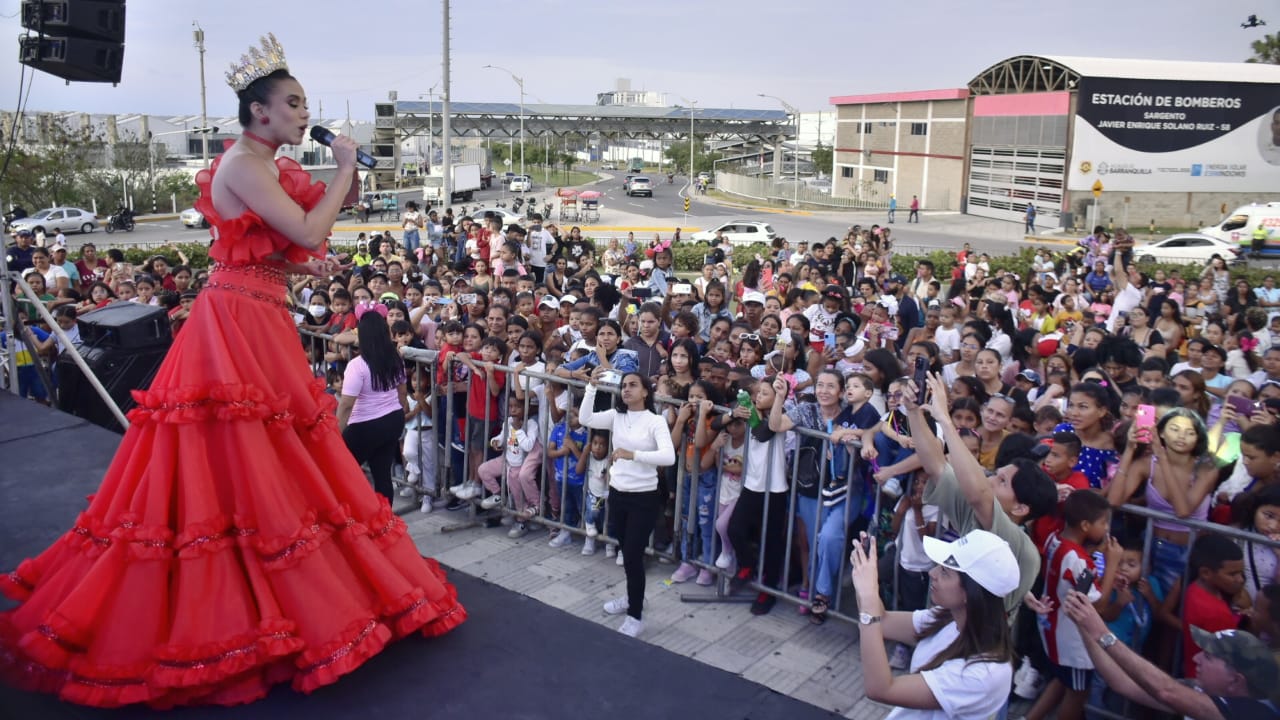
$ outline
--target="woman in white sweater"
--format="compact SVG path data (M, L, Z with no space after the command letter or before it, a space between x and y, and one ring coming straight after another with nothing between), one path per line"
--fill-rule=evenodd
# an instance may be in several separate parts
M607 614L628 614L618 631L633 638L643 630L642 615L645 586L644 549L655 526L662 505L659 489L658 468L675 464L675 452L666 421L654 410L654 389L649 380L635 371L622 376L619 399L614 409L594 411L597 386L607 369L600 366L593 373L584 394L579 415L581 424L592 429L610 430L614 448L609 475L609 521L618 539L626 577L627 595L610 600L603 605Z

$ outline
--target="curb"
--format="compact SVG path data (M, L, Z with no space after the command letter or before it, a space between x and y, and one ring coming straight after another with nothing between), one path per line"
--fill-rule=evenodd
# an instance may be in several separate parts
M814 211L798 210L750 205L728 202L707 198L698 200L697 202L723 207L766 213L805 216L810 216L814 215Z

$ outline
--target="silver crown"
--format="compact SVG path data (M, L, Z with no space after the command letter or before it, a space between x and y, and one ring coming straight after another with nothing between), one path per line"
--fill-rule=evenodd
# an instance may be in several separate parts
M260 38L260 47L251 47L247 53L243 55L238 63L232 63L226 75L227 83L238 94L255 81L278 70L287 69L284 50L271 32L264 37Z

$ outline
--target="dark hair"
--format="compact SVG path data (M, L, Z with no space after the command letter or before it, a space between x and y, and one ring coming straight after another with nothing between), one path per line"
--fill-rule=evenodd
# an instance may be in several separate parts
M106 255L114 262L124 262L125 257L122 251L117 248L110 248L106 250Z
M918 670L922 672L938 668L947 661L959 659L1007 664L1012 662L1013 655L1008 622L1006 618L1003 598L987 591L967 574L959 573L962 588L965 594L966 620L962 632L930 661ZM940 611L935 613L933 622L928 625L919 636L923 638L933 636L954 621L950 611Z
M1169 366L1167 362L1164 358L1152 356L1143 360L1139 366L1139 372L1159 371L1163 375L1168 375L1169 371Z
M649 378L636 371L632 371L624 374L620 381L625 383L626 377L635 376L646 391L646 396L644 405L647 412L656 413L655 406L655 392L653 384ZM628 409L623 401L620 390L617 394L615 404L615 410L619 412L627 412Z
M401 334L409 334L414 335L414 327L406 320L398 320L390 325L390 331L393 336Z
M690 365L689 372L696 381L700 376L700 367L699 363L701 358L696 342L690 338L685 338L680 340L674 341L664 363L664 371L668 374L673 374L670 360L674 350L678 347L685 350L689 358Z
M1175 406L1179 404L1180 396L1177 390L1171 387L1160 387L1152 391L1150 395L1151 404L1158 406ZM1277 452L1280 452L1280 445L1277 445ZM1268 427L1266 426L1254 426L1257 427Z
M968 388L972 397L980 406L985 404L990 397L990 395L981 381L972 376L958 376L953 384L961 384Z
M509 354L507 345L501 337L492 334L482 340L480 347L492 347L496 349L502 361L506 360Z
M1258 509L1263 506L1280 506L1280 484L1273 483L1258 487L1237 497L1231 505L1232 523L1242 528L1249 529L1254 528L1254 518Z
M1065 526L1069 528L1075 528L1086 522L1096 522L1107 516L1111 511L1111 505L1104 496L1090 489L1079 489L1072 492L1063 503L1062 512Z
M256 102L265 105L277 82L288 79L294 79L286 69L282 68L252 82L244 89L236 93L239 100L238 119L241 126L247 128L252 124L253 116L251 109L251 105Z
M960 397L954 399L951 403L950 410L950 414L963 410L967 410L973 413L977 417L981 417L982 403L971 397Z
M1087 396L1097 404L1107 409L1113 419L1119 417L1119 400L1117 395L1111 388L1111 383L1106 387L1097 382L1083 381L1072 386L1068 395L1079 394ZM1104 422L1103 428L1107 427Z
M1051 439L1054 446L1064 446L1069 454L1079 455L1082 448L1082 443L1080 439L1074 432L1066 431L1060 431L1053 434Z
M1190 454L1194 458L1204 458L1208 448L1208 433L1204 422L1201 416L1193 410L1183 407L1174 407L1165 413L1158 421L1156 427L1156 432L1160 435L1172 419L1180 417L1189 420L1192 424L1197 436L1196 444Z
M890 350L878 348L867 352L864 358L864 363L874 366L881 375L880 390L887 394L891 382L902 375L902 368L896 356Z
M1031 520L1052 513L1057 505L1057 490L1056 485L1043 469L1034 461L1026 458L1018 458L1009 463L1017 468L1011 484L1017 501L1029 508L1027 519Z
M1280 427L1272 424L1255 424L1241 434L1240 441L1242 445L1246 443L1261 450L1269 456L1280 452Z
M379 312L367 311L360 318L357 324L357 331L360 353L369 369L372 387L375 391L382 392L393 390L404 380L404 363L392 340L386 319Z
M1238 560L1243 560L1243 553L1240 547L1232 540L1220 535L1212 534L1205 534L1197 538L1191 548L1189 556L1189 569L1193 577L1198 575L1201 569L1218 570L1226 562Z

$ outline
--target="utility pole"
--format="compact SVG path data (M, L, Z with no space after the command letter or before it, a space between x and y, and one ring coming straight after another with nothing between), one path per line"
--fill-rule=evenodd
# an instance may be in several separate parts
M206 88L204 59L205 55L204 34L197 21L193 21L194 28L193 34L195 45L199 53L200 67L201 113L202 157L204 169L209 167L209 131L207 117Z
M442 192L440 200L442 207L452 202L451 154L451 119L450 115L451 95L450 58L450 0L442 0L443 11L442 71L443 94L442 101Z
M798 163L800 136L800 110L776 96L758 92L759 97L769 98L778 101L787 112L791 114L794 120L795 137L793 151L793 207L798 207L798 189L799 185L798 174ZM781 173L781 168L774 167L774 177L776 183Z

